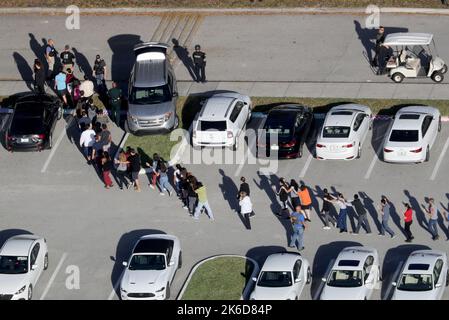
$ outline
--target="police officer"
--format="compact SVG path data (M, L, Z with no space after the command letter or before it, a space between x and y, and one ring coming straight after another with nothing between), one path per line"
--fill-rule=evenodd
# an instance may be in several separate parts
M194 69L196 78L196 82L206 82L205 71L206 59L206 55L205 53L201 51L201 49L200 45L195 45L195 50L192 56L194 63Z
M104 60L99 56L101 55L96 55L96 58L94 63L93 72L94 77L95 75L97 87L103 86L104 84L106 69L106 64Z
M116 82L112 82L112 88L108 90L109 103L111 110L111 120L115 122L118 127L120 124L120 115L121 101L122 93L121 89L117 86Z
M46 49L45 52L45 56L48 66L48 72L47 76L49 80L54 78L54 74L55 58L56 57L58 53L55 48L54 45L54 41L50 38L47 43Z
M378 67L379 65L378 60L379 52L380 54L381 45L384 43L386 35L385 34L385 30L383 26L380 26L378 32L376 36L375 53L375 55L373 59L372 64L373 67Z

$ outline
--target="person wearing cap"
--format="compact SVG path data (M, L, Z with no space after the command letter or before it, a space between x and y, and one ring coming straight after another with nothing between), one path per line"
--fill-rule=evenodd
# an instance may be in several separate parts
M75 55L70 51L70 47L69 45L65 45L64 51L61 53L60 57L63 67L64 72L66 72L68 68L69 69L73 70L74 66Z
M96 80L97 87L104 85L106 70L106 64L104 60L104 59L101 58L100 55L96 55L96 58L94 63L93 72L93 76L95 76Z
M201 49L200 45L195 45L195 50L192 56L194 63L194 69L196 78L196 82L206 82L205 71L206 59L206 55L205 53L201 51Z
M116 82L112 82L112 87L108 92L109 103L111 112L110 114L112 122L113 120L119 127L120 121L120 114L121 102L122 92L120 88L118 87Z

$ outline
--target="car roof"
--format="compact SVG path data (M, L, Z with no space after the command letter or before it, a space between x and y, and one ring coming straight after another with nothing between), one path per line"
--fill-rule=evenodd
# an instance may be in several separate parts
M422 124L423 118L427 115L431 114L429 109L424 109L428 107L410 106L412 107L405 107L399 110L396 114L394 120L392 129L401 130L420 130Z
M383 44L388 46L415 45L428 45L432 42L433 34L427 33L392 33L387 35Z
M10 238L6 241L1 249L1 255L12 256L28 256L32 245L36 240L41 238L35 235L24 234L22 235L17 235Z
M298 259L302 260L300 253L290 253L284 252L286 253L278 253L268 256L262 268L263 271L292 271L294 264Z
M157 253L166 254L170 248L174 247L174 238L169 236L163 237L165 236L153 235L148 235L140 238L137 243L133 251L134 254L139 253Z
M200 120L223 120L227 119L230 115L230 111L236 100L237 99L233 97L223 96L213 96L208 99L205 105L204 105L200 114Z
M333 269L338 270L360 270L363 268L364 260L370 255L375 255L376 249L368 247L360 246L356 246L352 247L348 247L342 250L335 261ZM356 266L339 266L339 261L343 260L357 260L361 262Z
M438 258L445 259L445 253L441 251L435 250L418 250L413 252L412 252L408 258L404 267L404 273L411 273L416 272L420 273L429 274L433 272L433 268L435 263ZM410 265L426 265L426 263L430 267L426 270L419 269L419 270L415 269L409 270Z

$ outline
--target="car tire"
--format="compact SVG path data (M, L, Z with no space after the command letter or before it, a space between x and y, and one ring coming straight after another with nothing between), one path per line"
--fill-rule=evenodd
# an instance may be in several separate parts
M391 78L395 83L401 83L403 81L404 77L404 75L398 72L396 73L394 73Z
M427 146L426 153L425 162L428 162L430 159L430 151L429 146Z
M48 254L47 252L44 258L44 265L43 269L46 270L48 269L49 261Z
M310 284L312 279L312 275L311 272L310 267L308 267L306 275L306 284Z
M167 281L166 290L165 300L168 300L170 297L170 287L168 282Z
M172 130L174 130L178 128L179 126L179 119L177 115L176 114L174 121L174 125Z
M438 128L438 132L441 132L442 126L441 115L439 118Z
M432 75L431 77L434 82L439 83L443 81L444 80L444 76L443 73L439 72L440 71L435 71Z
M361 145L359 142L357 153L357 159L360 159L361 157L361 151L362 153L361 149Z
M445 64L441 70L439 71L443 74L445 74L448 70L448 68L446 64Z
M299 147L297 155L297 158L302 158L303 154L303 145L302 143Z
M62 119L63 114L63 110L60 106L60 108L58 108L58 112L57 119L58 120Z
M28 300L32 300L33 293L33 289L31 283L28 288L28 293L27 298Z
M52 134L50 134L49 137L48 145L48 149L52 149L53 145L53 141Z
M448 269L446 276L446 281L445 285L446 287L449 286L449 271Z
M182 251L180 251L178 259L178 268L179 270L182 266Z

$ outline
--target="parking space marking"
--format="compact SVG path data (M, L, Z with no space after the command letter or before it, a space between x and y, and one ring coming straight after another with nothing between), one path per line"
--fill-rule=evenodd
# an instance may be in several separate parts
M394 273L392 279L391 277L392 281L393 282L397 281L397 278L404 262L402 261L401 261L398 266ZM388 283L388 288L385 293L384 297L381 297L381 300L385 300L386 298L390 297L390 293L393 287L391 283L389 285Z
M67 256L67 253L63 253L63 254L59 262L50 279L43 293L40 298L40 300L44 300L44 299L53 283L61 267Z
M364 179L369 179L373 170L379 155L382 150L384 143L381 143L375 151L375 154L365 175ZM386 138L384 136L380 136L373 140L376 142L381 139L382 139Z
M446 141L442 151L437 161L433 171L431 175L430 180L435 180L437 174L440 166L446 153L449 146L449 136Z
M309 155L304 166L301 171L299 176L300 178L304 178L308 169L313 158L312 154L309 154Z
M315 300L318 300L322 291L324 286L324 283L321 278L320 280L319 278L320 284L315 293L313 298L311 299ZM335 259L332 259L329 263L325 273L323 277L327 279L327 275L328 276L333 265L335 261Z
M58 147L62 141L62 139L66 136L67 132L67 129L71 126L74 119L74 117L72 117L64 128L63 132L60 135L57 140L55 144L52 148L50 154L47 159L41 171L41 173L45 173L52 159L55 154Z
M119 278L115 284L112 291L111 292L108 298L108 300L111 300L118 294L116 293L119 288L122 278L125 272L125 270L123 270Z

